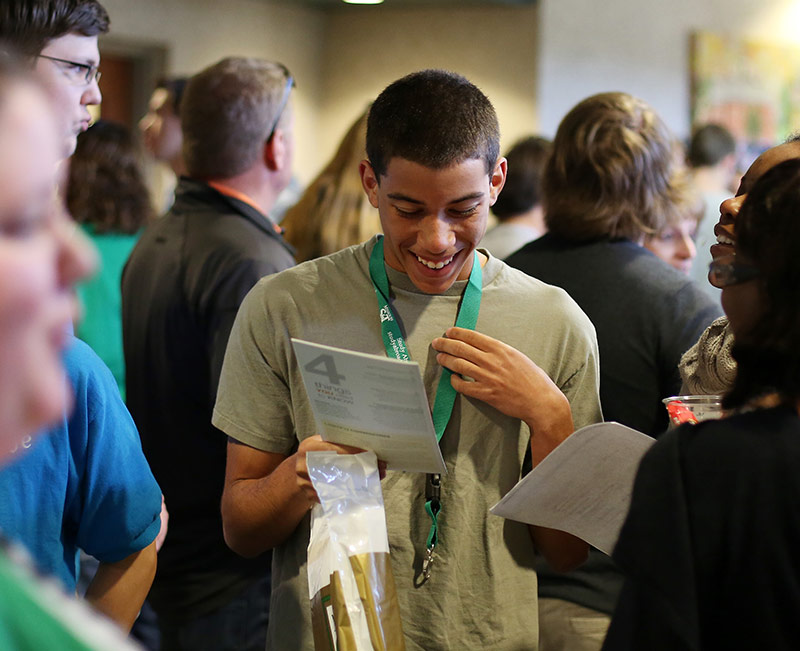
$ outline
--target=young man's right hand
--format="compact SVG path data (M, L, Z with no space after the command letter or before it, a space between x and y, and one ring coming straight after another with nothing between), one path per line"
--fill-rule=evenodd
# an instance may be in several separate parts
M357 454L365 451L363 449L334 443L323 440L319 434L305 439L301 442L295 455L295 464L298 486L309 501L309 507L320 501L309 477L305 454L310 451L332 451L342 454ZM386 466L385 462L378 460L378 466L381 480L385 477Z

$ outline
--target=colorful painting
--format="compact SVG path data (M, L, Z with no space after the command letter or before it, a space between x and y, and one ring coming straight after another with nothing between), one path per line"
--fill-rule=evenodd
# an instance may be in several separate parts
M706 32L694 32L691 42L692 124L697 125L710 122L722 124L732 132L742 148L742 163L751 160L762 151L785 139L788 135L800 129L800 47L754 41Z

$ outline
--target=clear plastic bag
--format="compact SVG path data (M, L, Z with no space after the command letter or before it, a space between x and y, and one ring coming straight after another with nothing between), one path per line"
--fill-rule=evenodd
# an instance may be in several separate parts
M311 512L311 535L308 550L309 593L316 651L399 651L405 649L395 584L391 568L385 515L376 456L371 451L355 455L341 455L331 452L308 452L307 459L309 475L321 501Z

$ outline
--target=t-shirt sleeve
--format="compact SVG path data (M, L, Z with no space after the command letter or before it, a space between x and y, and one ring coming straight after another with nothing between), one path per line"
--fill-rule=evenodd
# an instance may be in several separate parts
M564 340L562 344L566 363L567 378L556 380L561 390L569 400L572 412L574 426L576 430L587 425L603 421L599 392L599 354L595 330L590 320L576 304L571 302L567 307L564 321L567 325Z
M272 299L281 291L275 284L262 279L244 300L233 325L222 368L212 424L232 438L258 449L283 454L290 454L296 444L291 393L286 380L288 364L288 333L280 318L271 318L267 311L265 297L269 292ZM270 300L271 306L281 302Z
M78 498L69 505L68 521L75 527L76 545L102 562L116 562L146 547L154 540L160 529L161 491L144 456L137 429L121 398L113 376L96 354L82 342L77 341L66 358L67 370L75 392L75 406L68 422L69 437L73 461L79 466L77 475L80 479Z

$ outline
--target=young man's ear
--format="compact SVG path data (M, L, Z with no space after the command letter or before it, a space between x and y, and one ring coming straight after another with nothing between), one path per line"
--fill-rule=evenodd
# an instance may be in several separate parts
M359 171L361 177L362 185L371 205L375 208L378 208L378 188L379 184L378 179L369 161L365 159L360 162Z
M493 171L490 177L490 205L494 205L505 183L507 172L507 159L500 157L497 162Z

